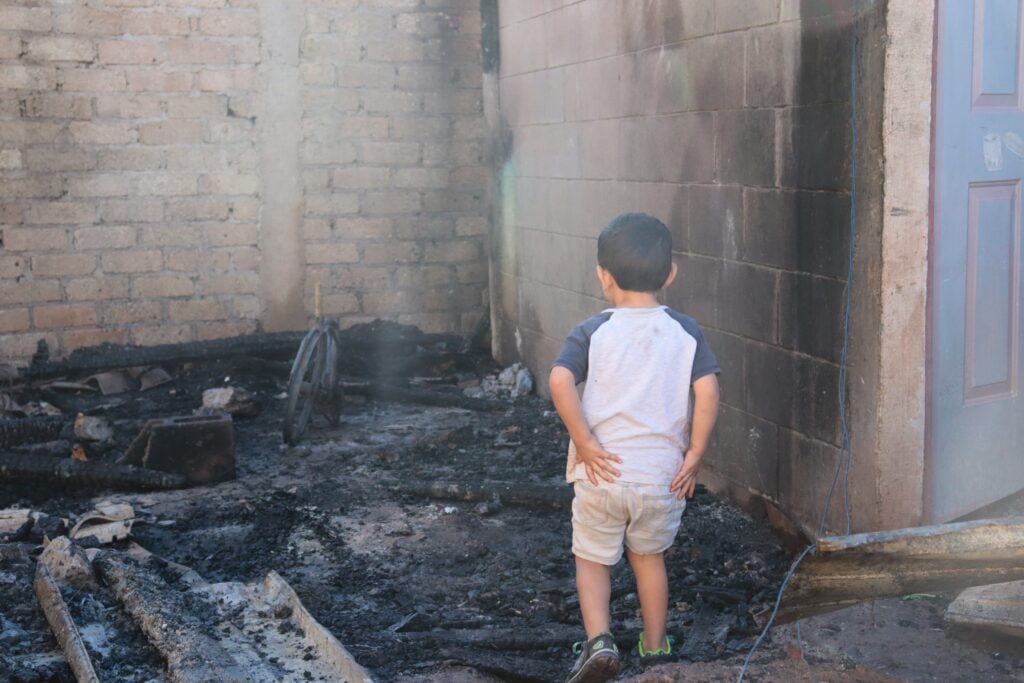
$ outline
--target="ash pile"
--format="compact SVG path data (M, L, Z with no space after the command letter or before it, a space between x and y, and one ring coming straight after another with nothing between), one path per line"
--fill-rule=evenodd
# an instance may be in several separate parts
M345 392L337 425L316 416L299 445L289 447L280 439L288 376L301 336L281 334L145 349L99 347L56 362L43 358L6 381L7 411L0 428L0 559L0 681L73 680L85 659L98 681L208 680L200 666L211 661L247 680L441 680L470 671L476 680L552 680L562 677L572 657L567 647L582 634L570 553L570 489L562 480L567 437L549 402L525 392L527 373L497 367L485 351L462 339L379 322L343 331L337 371ZM668 555L672 595L670 627L678 636L680 658L701 661L729 657L749 646L758 629L754 617L770 606L788 556L766 527L702 489L689 506L678 541ZM613 576L614 631L629 637L640 629L638 605L628 567L620 564ZM197 452L174 445L179 436L210 446L187 466L168 452ZM74 626L77 637L55 637L50 612ZM123 390L105 391L97 374L119 374Z

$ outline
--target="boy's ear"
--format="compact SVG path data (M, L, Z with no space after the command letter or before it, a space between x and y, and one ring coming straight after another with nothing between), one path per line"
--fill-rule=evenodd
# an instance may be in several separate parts
M675 279L678 273L678 269L676 264L674 261L671 265L670 272L663 285L662 284L662 289L667 289L670 285Z
M596 269L597 276L603 288L607 289L616 284L614 278L609 271L598 265Z

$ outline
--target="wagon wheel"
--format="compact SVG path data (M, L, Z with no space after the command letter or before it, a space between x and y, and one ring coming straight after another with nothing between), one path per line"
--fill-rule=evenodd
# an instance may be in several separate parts
M317 402L325 380L325 363L328 347L327 335L318 328L314 328L304 337L292 367L288 385L287 400L283 429L283 440L290 445L296 444L305 432L314 406Z
M337 323L332 321L323 336L326 341L325 366L323 375L324 379L321 389L321 400L318 406L332 427L337 426L340 420L340 405L342 397L337 377L339 346L338 330Z

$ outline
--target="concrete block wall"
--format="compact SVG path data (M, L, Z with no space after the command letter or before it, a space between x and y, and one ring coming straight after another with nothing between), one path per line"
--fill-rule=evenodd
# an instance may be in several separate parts
M665 303L698 319L722 365L723 403L706 479L743 497L753 493L771 502L805 528L814 529L839 454L838 381L850 209L851 149L850 62L855 25L866 43L879 42L876 3L808 0L561 0L542 2L500 1L499 122L492 133L504 151L497 161L493 298L496 352L502 361L523 358L543 377L571 326L605 307L594 275L597 234L618 212L642 210L657 215L671 227L680 277L664 297ZM861 85L869 100L881 91L878 75ZM863 194L877 190L862 179ZM872 284L862 272L867 298Z
M0 359L24 360L44 338L56 354L99 342L164 343L305 326L315 284L321 284L325 312L350 322L386 317L445 331L472 331L485 312L486 292L483 130L480 89L479 6L464 0L76 0L61 3L20 0L0 4Z

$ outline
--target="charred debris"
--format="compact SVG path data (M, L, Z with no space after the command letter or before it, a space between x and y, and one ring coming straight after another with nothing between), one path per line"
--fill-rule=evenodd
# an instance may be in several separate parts
M409 680L466 668L505 680L552 680L564 673L567 646L581 634L569 549L569 489L562 480L567 439L549 403L529 394L530 378L520 367L502 370L472 341L377 321L341 331L337 364L340 421L335 426L316 416L300 444L282 444L281 425L290 366L302 336L286 333L146 348L102 346L53 361L42 348L31 366L0 377L0 681ZM733 656L747 648L787 566L787 555L767 527L700 489L669 558L672 592L670 627L681 636L680 658L701 661ZM619 633L634 633L641 626L628 568L620 565L613 576L613 613Z

